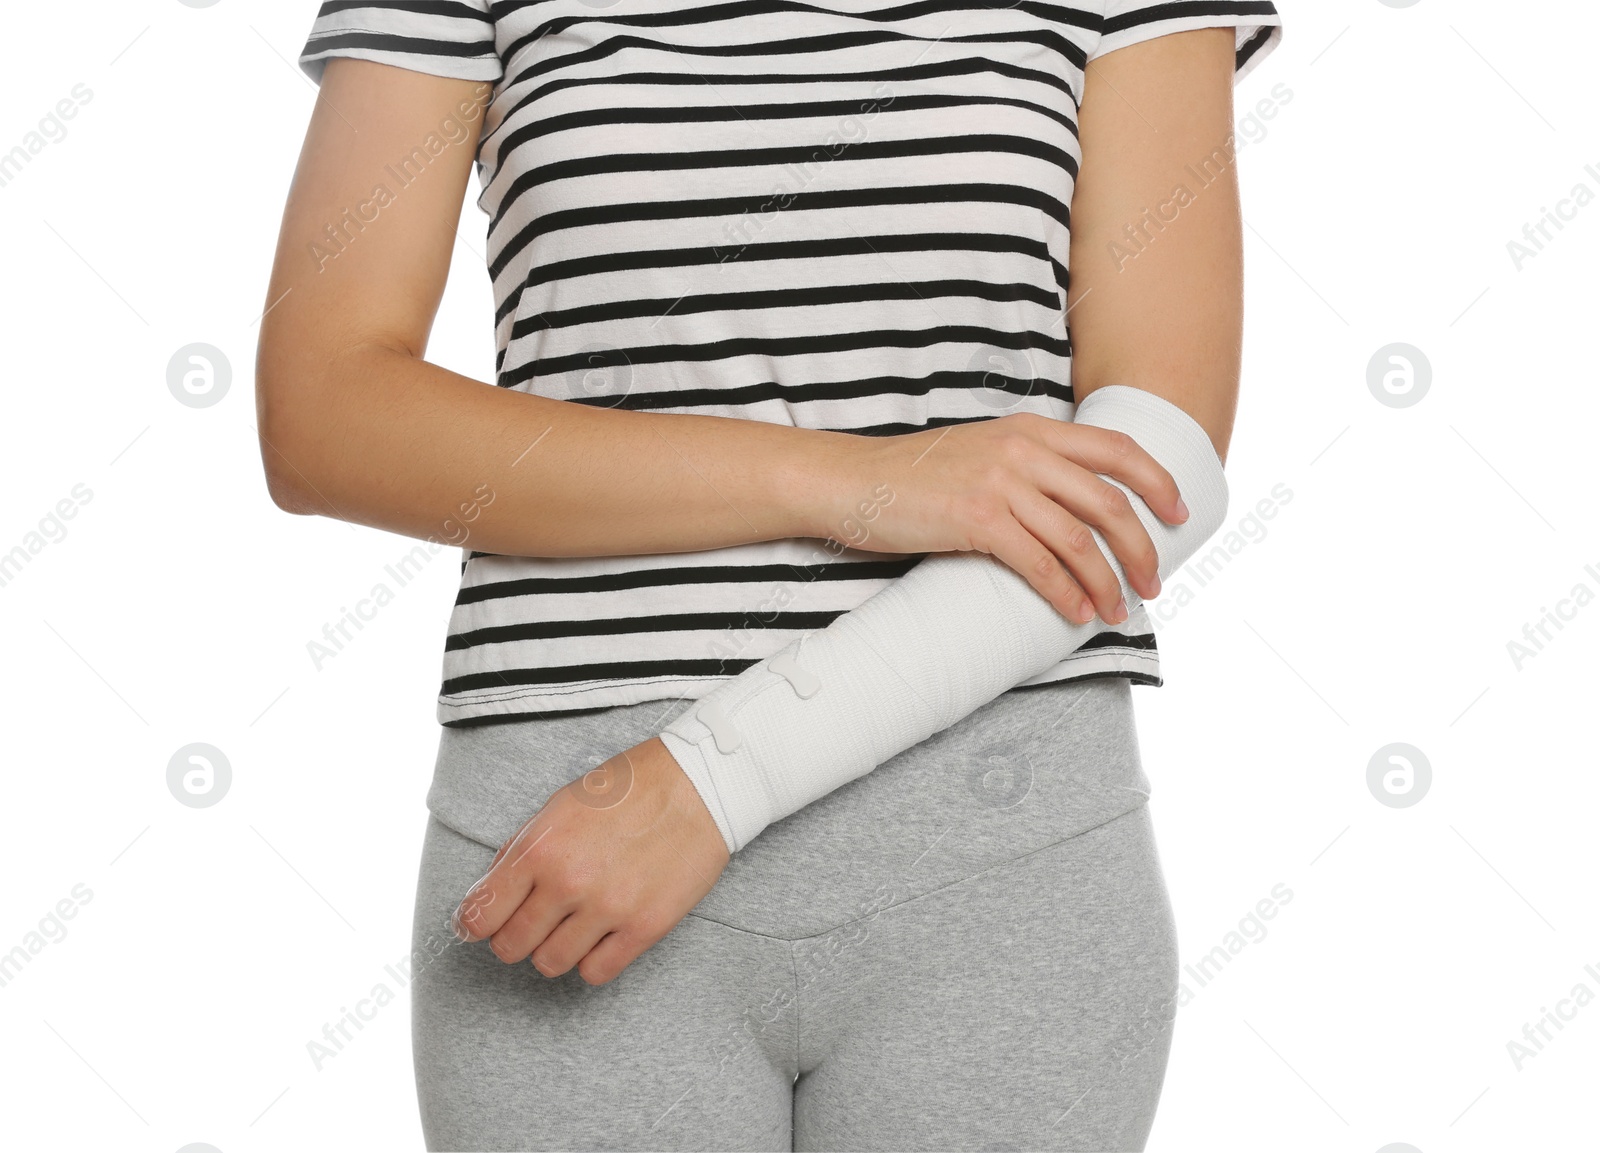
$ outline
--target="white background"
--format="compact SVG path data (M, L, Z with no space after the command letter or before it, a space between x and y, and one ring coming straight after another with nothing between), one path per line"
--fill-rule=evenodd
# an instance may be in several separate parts
M1287 36L1238 91L1240 119L1279 82L1293 93L1242 151L1249 305L1242 405L1228 465L1236 521L1281 483L1293 499L1161 632L1167 686L1134 693L1185 964L1196 964L1281 883L1293 898L1183 1005L1151 1150L1373 1150L1402 1141L1424 1152L1597 1148L1590 1095L1600 1066L1600 1003L1584 1005L1519 1070L1507 1046L1581 983L1600 996L1594 853L1597 604L1587 605L1518 669L1506 646L1580 583L1600 594L1592 457L1599 410L1593 339L1600 204L1586 207L1519 269L1506 245L1581 182L1600 195L1600 121L1592 58L1600 21L1590 5L1280 1ZM0 552L20 543L79 484L93 495L0 594L8 672L0 953L25 943L63 898L76 915L0 989L0 1107L10 1146L171 1150L202 1140L224 1151L420 1147L403 994L319 1072L306 1046L407 953L416 862L438 732L432 711L459 554L447 549L320 672L305 647L413 544L398 535L279 512L266 496L253 422L251 364L276 229L314 91L291 63L311 25L311 2L99 2L8 9L0 151L10 149L81 82L93 98L0 194L7 337ZM491 380L492 337L480 215L470 204L429 359ZM179 405L165 383L169 357L196 340L217 346L233 365L231 390L213 407ZM233 783L215 808L180 806L165 784L169 757L193 741L224 751ZM1390 342L1414 344L1432 365L1432 388L1411 407L1383 405L1367 387L1368 360ZM1412 807L1382 805L1367 786L1368 759L1391 741L1415 745L1431 764L1432 786Z

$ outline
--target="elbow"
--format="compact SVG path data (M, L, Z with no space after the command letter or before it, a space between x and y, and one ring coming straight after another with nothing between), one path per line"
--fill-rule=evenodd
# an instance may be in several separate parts
M321 510L310 498L310 487L295 467L284 459L270 436L263 430L260 438L264 472L268 495L278 509L294 515L312 515Z
M269 496L276 507L286 513L303 516L313 515L321 511L306 495L303 489L269 468L267 472L267 487Z
M259 350L256 377L256 427L264 477L269 497L278 509L296 515L312 515L322 511L320 502L314 500L315 480L307 474L314 471L295 429L305 420L305 394L316 395L316 389L300 390L288 388L286 369L272 365L272 359L264 349Z

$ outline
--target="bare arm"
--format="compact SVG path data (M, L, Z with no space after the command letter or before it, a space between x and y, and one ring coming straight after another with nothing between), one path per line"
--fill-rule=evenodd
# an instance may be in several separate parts
M759 540L819 534L800 498L817 494L815 469L844 434L709 417L603 409L492 387L421 359L445 283L474 150L471 141L448 149L361 229L343 224L349 238L339 256L318 262L309 248L382 184L396 184L383 170L437 130L442 119L479 94L480 85L349 58L329 61L284 214L258 351L257 406L264 466L273 500L288 511L328 515L417 537L435 535L485 483L494 502L473 525L475 548L518 555L587 555L703 549Z
M1083 526L1094 525L1113 543L1140 591L1154 587L1154 555L1143 527L1098 474L1116 475L1169 520L1179 519L1173 481L1148 455L1098 431L1024 414L899 437L873 438L752 421L595 407L490 386L423 360L430 329L443 291L473 155L470 143L448 148L362 227L348 221L347 211L372 200L387 168L480 94L479 85L359 60L329 60L285 211L258 349L257 402L262 455L270 494L286 511L327 515L416 537L437 536L485 486L495 495L472 524L474 548L508 555L593 556L702 550L772 539L833 536L851 545L850 518L891 477L897 515L874 524L871 548L886 552L983 551L1016 570L1059 611L1078 620L1116 613L1118 583ZM309 247L332 225L350 233L337 258L317 260Z
M1101 56L1088 67L1079 121L1084 161L1071 208L1070 271L1074 390L1080 400L1100 386L1116 383L1142 388L1176 404L1205 429L1224 463L1233 424L1238 389L1242 327L1242 230L1232 135L1234 29L1210 28L1158 37Z

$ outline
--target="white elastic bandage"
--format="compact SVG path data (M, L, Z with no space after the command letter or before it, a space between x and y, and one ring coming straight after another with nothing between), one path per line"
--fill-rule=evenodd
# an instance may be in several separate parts
M807 634L696 700L659 737L695 785L733 854L767 827L959 720L1006 690L1044 672L1108 627L1098 615L1085 625L1070 622L1013 570L986 553L936 553L827 627ZM1206 432L1180 408L1145 390L1116 384L1096 389L1078 405L1073 422L1126 432L1173 476L1190 513L1182 526L1167 525L1127 486L1103 476L1124 491L1158 551L1158 572L1164 580L1203 545L1225 519L1229 494L1221 464ZM1121 582L1129 612L1140 603L1104 537L1090 529Z

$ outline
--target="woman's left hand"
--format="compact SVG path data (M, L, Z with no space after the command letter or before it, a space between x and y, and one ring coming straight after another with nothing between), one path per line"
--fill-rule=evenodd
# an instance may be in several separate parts
M613 757L556 792L499 850L485 876L470 888L451 920L462 940L488 939L495 955L508 964L528 958L541 973L554 978L575 967L591 986L606 983L666 934L711 890L730 859L722 836L696 789L657 737Z

